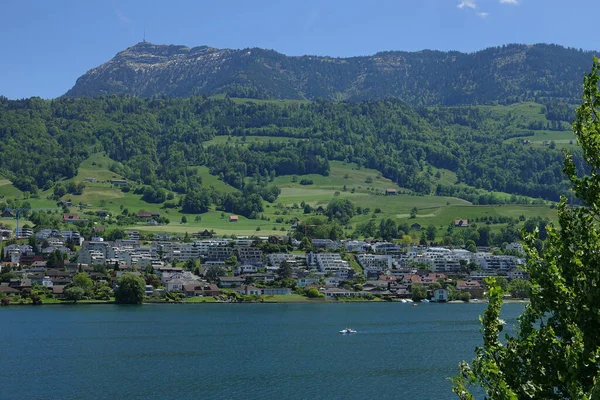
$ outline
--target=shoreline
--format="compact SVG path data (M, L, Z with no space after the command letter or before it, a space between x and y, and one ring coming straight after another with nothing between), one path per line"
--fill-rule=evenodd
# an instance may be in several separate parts
M243 301L239 302L231 301L232 302L224 301L155 301L143 302L137 305L167 304L180 305L194 305L217 304L326 304L375 303L423 304L488 304L488 300L473 301L465 302L461 300L454 300L440 303L436 302L415 302L403 303L399 300L385 301L361 300L351 300L347 301L341 300L315 299L308 299L304 300L280 301ZM27 303L14 303L1 306L0 308L15 306L61 306L68 305L72 306L89 305L120 305L113 301L93 301L73 302L68 301L60 302L48 302L39 304ZM526 304L530 302L528 299L508 299L503 301L503 304Z

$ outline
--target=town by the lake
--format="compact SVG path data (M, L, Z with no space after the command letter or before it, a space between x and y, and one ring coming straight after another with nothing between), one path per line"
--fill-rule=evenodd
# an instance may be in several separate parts
M528 284L522 245L518 243L505 244L504 248L479 247L471 251L461 248L404 245L385 241L340 240L316 239L299 241L287 236L248 236L217 237L207 229L182 237L166 234L153 235L151 239L142 237L140 231L125 231L125 238L109 241L98 235L86 239L75 230L64 230L20 228L18 232L3 229L0 295L3 305L26 304L51 304L81 302L111 302L120 276L132 273L145 281L145 302L292 302L315 301L386 301L419 302L479 301L485 299L486 291L485 278L494 277L504 283L507 297L524 298ZM468 225L468 220L456 220L456 226ZM82 292L67 289L81 286ZM20 240L10 239L16 233Z

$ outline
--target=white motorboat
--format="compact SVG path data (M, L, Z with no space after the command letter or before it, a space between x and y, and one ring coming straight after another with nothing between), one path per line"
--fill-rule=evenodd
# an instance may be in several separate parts
M346 328L344 329L340 331L338 331L342 334L348 334L357 333L357 331L349 328Z

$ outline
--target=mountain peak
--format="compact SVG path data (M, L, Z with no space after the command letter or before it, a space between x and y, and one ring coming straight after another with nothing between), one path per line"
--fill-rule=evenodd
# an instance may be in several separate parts
M65 95L72 97L124 94L149 97L154 95L174 97L221 94L226 93L234 97L290 99L312 99L372 100L393 97L414 104L422 105L443 104L443 105L506 102L549 98L575 102L579 100L581 75L588 69L594 53L552 45L522 45L514 44L490 48L472 53L449 52L429 50L415 52L397 51L380 52L372 56L341 58L315 56L305 57L289 57L275 51L259 49L218 49L207 46L190 47L183 45L154 44L142 41L120 52L111 60L91 70L77 80L75 86Z

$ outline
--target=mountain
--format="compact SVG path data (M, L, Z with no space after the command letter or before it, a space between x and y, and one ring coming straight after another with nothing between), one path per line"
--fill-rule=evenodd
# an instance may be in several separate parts
M66 97L93 97L110 94L150 97L154 96L179 97L226 94L230 96L263 99L350 100L354 101L383 99L393 97L415 105L505 104L521 101L536 101L559 100L577 104L580 99L582 76L589 68L595 53L548 44L524 45L514 44L490 48L473 53L447 52L426 50L415 52L391 51L368 56L341 58L310 56L290 57L275 51L256 48L238 50L220 49L204 46L190 48L178 45L157 45L146 42L141 42L119 53L111 60L89 71L78 79L73 88L66 93Z

